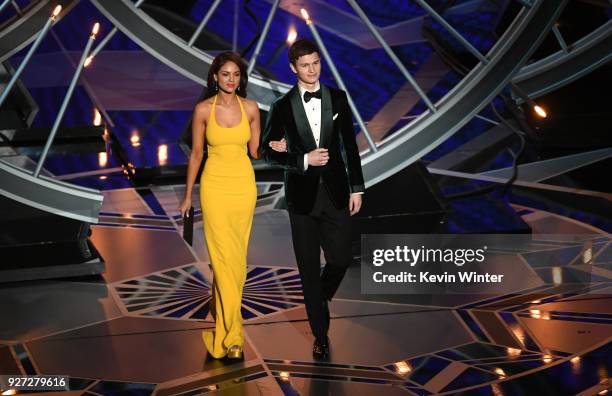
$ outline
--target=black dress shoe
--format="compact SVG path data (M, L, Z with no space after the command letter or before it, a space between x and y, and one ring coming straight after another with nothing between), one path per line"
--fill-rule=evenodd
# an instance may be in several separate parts
M313 357L318 360L322 360L327 358L329 354L329 339L327 336L324 341L321 341L317 339L315 339L313 346Z

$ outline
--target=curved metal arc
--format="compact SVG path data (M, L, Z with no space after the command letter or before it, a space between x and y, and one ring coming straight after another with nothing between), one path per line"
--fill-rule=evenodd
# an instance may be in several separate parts
M208 68L212 62L213 57L194 47L189 47L186 43L141 10L136 8L133 3L126 0L113 0L113 4L100 0L90 0L111 22L145 50L170 67L192 80L206 87L206 77ZM179 49L182 55L190 57L189 61L202 62L202 70L195 74L182 65L177 64L145 41L124 24L127 20L122 17L126 15L137 16L144 24L140 27L149 29L148 33L156 34L159 39L164 41L159 45L172 45ZM255 92L265 96L266 90L276 93L275 97L290 90L290 85L275 81L268 81L257 76L250 76L249 83L251 92ZM270 105L256 98L260 108L267 110Z
M42 176L37 178L30 173L4 161L0 160L0 194L8 198L26 205L51 213L74 219L91 223L97 223L99 212L102 206L103 195L98 191L64 183Z
M533 99L553 91L578 79L612 60L612 19L599 28L569 46L569 52L561 50L525 67L513 78L513 82L523 89L529 97ZM516 98L519 105L525 101L521 98Z
M377 153L368 153L361 159L367 186L373 185L396 173L432 150L439 144L455 133L488 103L508 82L514 71L520 67L537 47L556 19L568 0L553 3L543 0L539 0L529 9L522 9L506 32L489 52L491 56L488 65L479 64L458 84L435 105L440 110L434 114L426 112L382 142ZM526 42L529 38L533 45L526 52L521 46L519 39Z

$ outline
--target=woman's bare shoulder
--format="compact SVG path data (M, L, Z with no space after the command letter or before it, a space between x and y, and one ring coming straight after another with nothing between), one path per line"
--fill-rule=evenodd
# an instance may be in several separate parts
M258 112L259 110L257 102L254 100L245 98L243 99L242 99L245 106L248 111L254 112Z

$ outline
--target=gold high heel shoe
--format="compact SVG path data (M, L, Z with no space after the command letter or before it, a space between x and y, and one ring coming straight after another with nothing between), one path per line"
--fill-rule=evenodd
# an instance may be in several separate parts
M241 359L243 355L242 347L237 345L234 345L229 348L227 353L227 357L231 359Z

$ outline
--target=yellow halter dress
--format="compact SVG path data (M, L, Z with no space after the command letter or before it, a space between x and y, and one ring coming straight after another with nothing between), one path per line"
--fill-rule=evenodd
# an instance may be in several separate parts
M250 125L240 97L237 96L241 113L241 120L238 125L228 128L219 126L216 121L215 110L217 98L215 95L206 130L208 156L200 181L200 196L206 242L214 274L212 289L211 313L216 322L215 332L203 331L202 336L207 350L214 358L221 358L227 354L227 349L234 345L243 346L244 342L241 309L242 292L246 277L246 265L247 251L257 194L253 167L247 154L247 144L251 137Z

